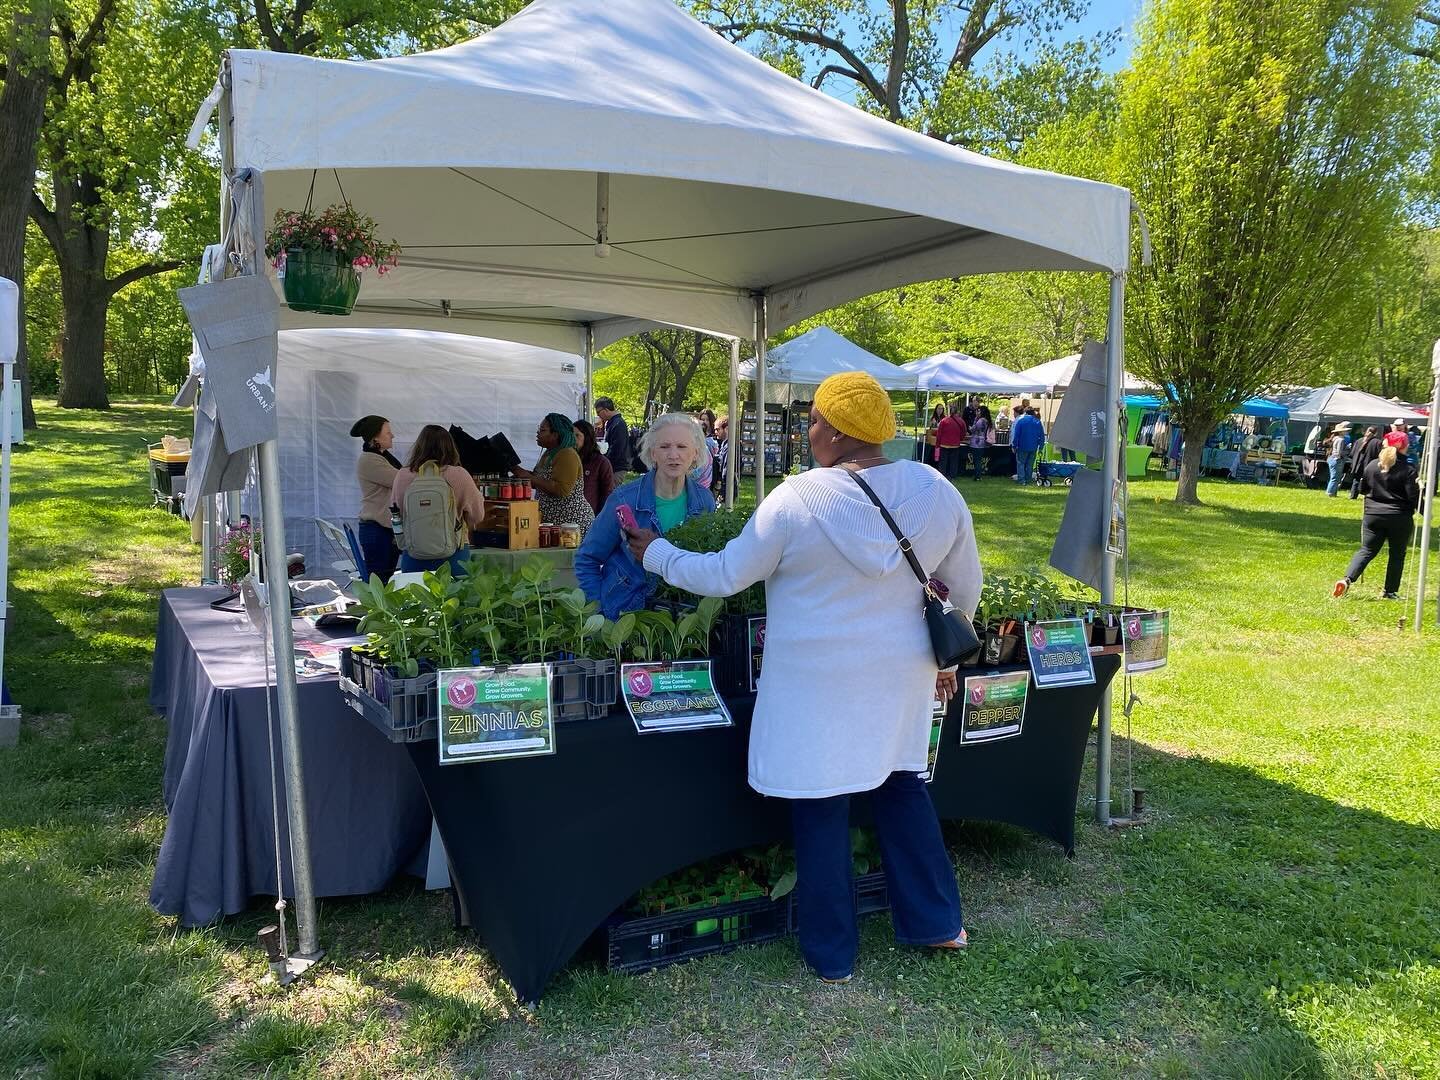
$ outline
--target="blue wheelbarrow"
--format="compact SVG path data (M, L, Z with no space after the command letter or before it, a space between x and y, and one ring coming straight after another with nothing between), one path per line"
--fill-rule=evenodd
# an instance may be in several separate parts
M1073 477L1078 470L1084 467L1082 463L1077 461L1067 462L1042 462L1036 464L1035 482L1038 486L1051 487L1057 480L1062 481L1067 486L1071 485Z

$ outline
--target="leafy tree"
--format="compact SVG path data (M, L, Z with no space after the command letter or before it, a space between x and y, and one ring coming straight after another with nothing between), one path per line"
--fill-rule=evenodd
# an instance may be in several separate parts
M3 48L4 59L0 66L0 169L0 276L14 281L20 289L20 317L24 326L26 282L25 265L26 222L37 163L37 146L50 74L50 0L35 0L28 11L0 4L0 23L7 35ZM15 368L21 383L24 427L34 428L35 416L30 395L30 377L25 333L21 333Z
M728 39L749 44L763 59L818 88L837 89L892 121L919 128L942 139L969 134L948 121L983 111L974 98L1005 83L1022 82L1027 89L1056 73L1052 62L1061 54L1042 51L1037 65L1010 60L973 85L968 77L991 42L1018 37L1043 44L1087 12L1088 0L945 0L922 4L860 0L697 0L695 12ZM1102 35L1097 44L1102 49L1112 35ZM1040 79L1026 77L1043 70Z
M1419 105L1399 41L1414 15L1410 5L1393 0L1158 0L1141 22L1131 70L1122 77L1116 166L1150 220L1154 265L1134 271L1126 321L1130 368L1169 390L1177 420L1188 435L1176 500L1195 503L1203 438L1240 400L1270 384L1301 381L1324 357L1353 348L1362 335L1343 301L1380 255L1404 205L1406 179L1422 142Z
M721 408L728 399L730 342L693 331L664 328L642 332L611 346L602 353L606 366L596 372L597 393L612 397L627 415L640 418L652 404L668 411L699 404Z

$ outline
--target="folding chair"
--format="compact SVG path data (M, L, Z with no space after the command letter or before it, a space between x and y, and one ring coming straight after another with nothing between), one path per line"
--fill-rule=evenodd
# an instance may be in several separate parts
M331 545L339 559L331 563L332 568L346 575L348 580L361 580L368 581L368 571L362 551L350 525L346 523L343 528L325 519L317 518L313 519L319 532Z

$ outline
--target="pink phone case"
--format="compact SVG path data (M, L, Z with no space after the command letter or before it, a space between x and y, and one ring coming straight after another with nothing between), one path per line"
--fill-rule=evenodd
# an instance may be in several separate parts
M617 518L622 528L629 529L637 529L638 525L634 516L632 509L626 504L622 504L617 507L616 512Z

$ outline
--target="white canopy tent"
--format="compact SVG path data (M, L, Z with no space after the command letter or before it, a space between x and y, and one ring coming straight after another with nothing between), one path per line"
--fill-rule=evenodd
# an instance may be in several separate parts
M952 351L917 360L901 365L902 369L916 378L921 389L937 391L1008 395L1045 392L1044 384L1000 366L963 353Z
M1042 392L1054 396L1063 395L1073 380L1080 361L1080 354L1076 353L1039 364L1015 373L1016 377L1034 381L1043 384ZM1155 389L1153 384L1125 370L1123 380L1125 393L1131 393Z
M1424 414L1376 395L1339 384L1314 389L1290 409L1289 419L1293 422L1316 423L1347 421L1388 426L1396 418L1408 424L1428 425L1428 419Z
M528 465L539 453L534 441L535 426L547 412L573 414L584 390L579 356L513 342L441 333L356 328L280 331L276 394L280 436L280 476L287 550L304 553L309 568L323 567L330 562L327 542L315 532L314 517L355 525L358 500L355 466L361 443L348 433L356 419L372 412L389 418L396 438L394 454L402 460L424 424L459 425L476 438L502 432Z
M858 346L827 326L819 326L770 350L767 357L767 384L810 387L817 386L832 374L848 371L866 371L875 377L882 387L891 390L916 390L917 382L915 376ZM740 364L739 377L747 382L755 380L755 363L753 359ZM780 400L777 396L768 400Z
M796 82L709 31L668 0L537 0L499 28L475 40L433 53L354 63L243 49L227 52L216 87L197 117L192 143L218 104L223 184L230 188L263 182L263 219L283 209L347 198L404 248L399 268L383 278L368 274L350 319L288 313L282 326L397 326L489 335L584 351L587 388L593 349L658 321L756 342L758 398L764 398L766 340L772 332L861 295L919 280L1015 270L1087 270L1111 274L1110 347L1114 409L1119 409L1124 274L1129 264L1131 198L1125 189L991 160L896 126ZM293 673L283 664L277 672L290 799L301 953L316 952L312 898L300 869L308 864ZM259 456L275 650L288 656L292 635L285 613L284 542L277 447L265 442ZM262 223L228 215L223 225L244 272L274 274L259 256ZM1108 706L1102 705L1098 815L1109 817ZM1114 560L1106 558L1101 596L1113 595ZM1106 458L1106 480L1118 475L1118 444Z

